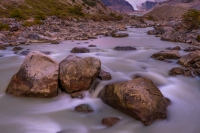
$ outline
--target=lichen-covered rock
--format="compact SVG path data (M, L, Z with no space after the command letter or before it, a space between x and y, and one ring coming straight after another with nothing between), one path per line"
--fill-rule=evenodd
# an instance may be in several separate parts
M89 57L83 58L77 56L71 55L70 55L62 61L59 65L60 65L59 74L59 80L60 86L64 92L72 93L84 90L88 90L90 87L90 86L94 79L96 79L100 72L101 65L101 61L98 59L93 57Z
M155 58L156 59L162 56L163 59L179 59L181 57L178 51L174 50L172 51L161 51L152 55L151 58Z
M100 96L103 102L120 111L142 122L146 125L147 125L151 124L154 120L159 119L164 119L167 117L167 113L166 109L168 104L170 103L169 99L165 98L160 91L152 82L152 81L146 78L137 78L135 79L130 81L111 84L108 85L104 87L102 91L100 92Z
M58 95L58 67L59 67L58 63L49 57L39 52L35 51L33 51L28 54L20 68L20 69L12 78L7 88L6 93L16 96L29 97L40 97L44 98L49 97L54 97Z
M93 111L92 107L90 105L86 104L82 104L80 105L79 105L75 107L75 111L80 112L88 113L92 113Z

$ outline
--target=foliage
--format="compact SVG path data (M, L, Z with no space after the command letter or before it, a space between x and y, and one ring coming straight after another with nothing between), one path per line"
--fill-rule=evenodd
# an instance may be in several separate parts
M9 25L7 24L3 24L5 23L0 22L0 31L4 30L8 30L9 29Z
M22 25L26 27L30 27L34 25L39 25L43 24L40 20L36 19L33 21L25 21Z
M12 12L11 10L10 17L14 18L23 19L24 18L21 11L18 9L14 9Z
M69 7L69 12L76 15L83 16L84 16L84 14L82 10L82 7L80 6L74 6L70 8Z
M46 19L46 15L42 12L37 12L34 18L38 20L45 20Z
M150 14L147 18L148 20L155 21L155 18L151 15Z
M185 26L185 28L189 30L198 29L200 25L200 11L194 9L190 9L189 11L184 14L183 13L182 19L183 17L183 22Z
M96 5L96 0L82 0L85 4L91 7L97 6Z

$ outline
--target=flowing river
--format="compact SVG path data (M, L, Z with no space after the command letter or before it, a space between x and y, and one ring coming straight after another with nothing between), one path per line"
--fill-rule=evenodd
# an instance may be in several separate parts
M162 41L158 38L146 34L146 32L153 28L138 29L132 28L128 28L129 37L125 38L100 37L96 40L82 41L67 41L57 45L47 44L33 44L26 46L21 46L25 49L44 51L49 51L53 52L50 56L59 62L72 53L69 51L74 47L86 47L91 44L96 45L96 48L91 48L91 53L77 54L77 56L84 57L91 56L99 58L102 62L102 69L111 73L112 75L112 80L108 81L101 81L97 86L96 90L92 87L93 90L91 94L87 93L85 99L71 99L68 94L60 93L58 97L49 99L33 98L21 98L15 97L5 94L6 88L11 78L19 69L25 57L18 54L14 54L11 47L4 51L0 51L0 62L0 132L3 133L200 133L200 83L199 78L195 78L179 76L173 77L169 76L168 73L171 68L178 66L175 59L172 63L163 62L155 60L149 57L153 54L169 47L179 46L183 49L189 46L188 44L175 43ZM168 97L172 103L167 107L168 119L164 120L158 120L149 126L145 126L140 122L106 105L97 97L99 92L106 84L118 81L125 81L133 79L134 77L139 75L146 77L152 80L161 91L165 97ZM109 128L102 125L101 122L102 118L111 116L123 119L116 125ZM91 105L95 111L88 114L76 112L74 110L75 106L86 103ZM137 48L137 51L116 51L112 48L116 46L133 46ZM187 53L182 50L181 49L180 54L183 55Z

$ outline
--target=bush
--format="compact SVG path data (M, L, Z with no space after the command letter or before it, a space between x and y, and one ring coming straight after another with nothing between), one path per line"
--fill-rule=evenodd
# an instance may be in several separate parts
M150 15L150 16L147 17L148 20L155 21L155 18L154 17Z
M42 12L37 12L37 13L34 18L38 20L45 20L46 19L46 15Z
M91 7L97 6L96 5L96 1L94 0L82 0L84 3Z
M200 36L199 34L196 38L197 41L200 42Z
M8 30L9 29L9 25L7 24L3 24L5 23L0 22L0 31L4 30Z
M29 27L35 25L42 25L44 23L39 20L35 19L34 21L25 21L22 25L25 27Z
M23 16L20 10L18 9L16 9L12 11L11 10L10 17L15 18L23 19Z
M69 12L73 14L79 15L80 16L84 16L84 14L82 10L82 7L78 6L73 6L75 7L69 8Z
M189 30L198 29L200 25L200 11L194 9L190 9L189 11L184 14L183 13L182 19L183 17L183 22L185 26L185 28Z

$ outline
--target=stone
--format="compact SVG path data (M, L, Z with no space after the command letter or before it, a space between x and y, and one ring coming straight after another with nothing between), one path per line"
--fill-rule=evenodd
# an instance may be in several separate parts
M180 46L175 46L175 47L170 50L181 50Z
M194 51L190 53L181 57L178 62L180 64L184 66L188 67L195 63L195 62L200 60L200 51Z
M93 57L89 57L83 58L73 55L70 55L62 61L61 62L59 65L60 65L59 74L59 81L61 88L64 92L71 93L72 93L84 90L88 90L90 87L94 79L96 79L100 72L101 65L101 61L98 59Z
M176 68L172 68L169 72L169 75L183 75L185 70L183 68L179 67L174 67Z
M6 93L9 94L16 96L23 97L36 97L45 98L54 97L58 95L58 67L59 67L58 63L51 58L38 51L31 51L26 57L18 72L13 76L6 90Z
M0 45L0 50L5 50L7 48L3 45Z
M22 50L24 48L20 47L14 47L13 50L14 51Z
M174 50L172 51L161 51L152 55L151 58L157 58L161 56L165 59L179 59L181 57L179 53L177 52L179 51Z
M76 112L91 113L93 112L93 110L91 106L87 104L82 104L75 107L75 109Z
M106 85L101 91L99 96L100 96L103 102L120 111L130 116L135 119L140 121L145 125L149 125L154 121L157 119L166 119L167 117L167 111L166 109L170 102L169 99L164 97L160 91L153 83L150 79L144 78L137 78L129 81L110 84Z
M75 98L82 99L84 98L84 95L82 91L78 92L75 92L70 94L71 98Z
M71 52L72 53L89 53L89 49L85 48L80 48L76 47L72 49Z
M60 42L56 40L52 40L51 43L52 44L59 44Z
M111 78L112 78L110 73L103 70L101 70L99 75L98 78L102 80L111 80Z
M102 119L102 124L106 126L110 127L118 123L121 119L114 117L107 117Z
M26 51L22 51L20 54L20 55L24 55L24 56L28 55L31 51L27 50ZM53 52L47 51L39 51L42 53L46 55L49 55Z
M95 45L88 45L88 47L98 47Z
M188 52L197 51L195 50L200 50L200 48L196 47L188 47L184 49L184 51Z
M115 50L122 51L126 51L137 50L135 47L129 46L118 46L114 48Z
M15 25L11 27L10 30L12 32L18 31L19 30L19 26L17 25Z
M110 35L113 37L120 38L124 37L128 37L130 35L126 33L114 33Z

